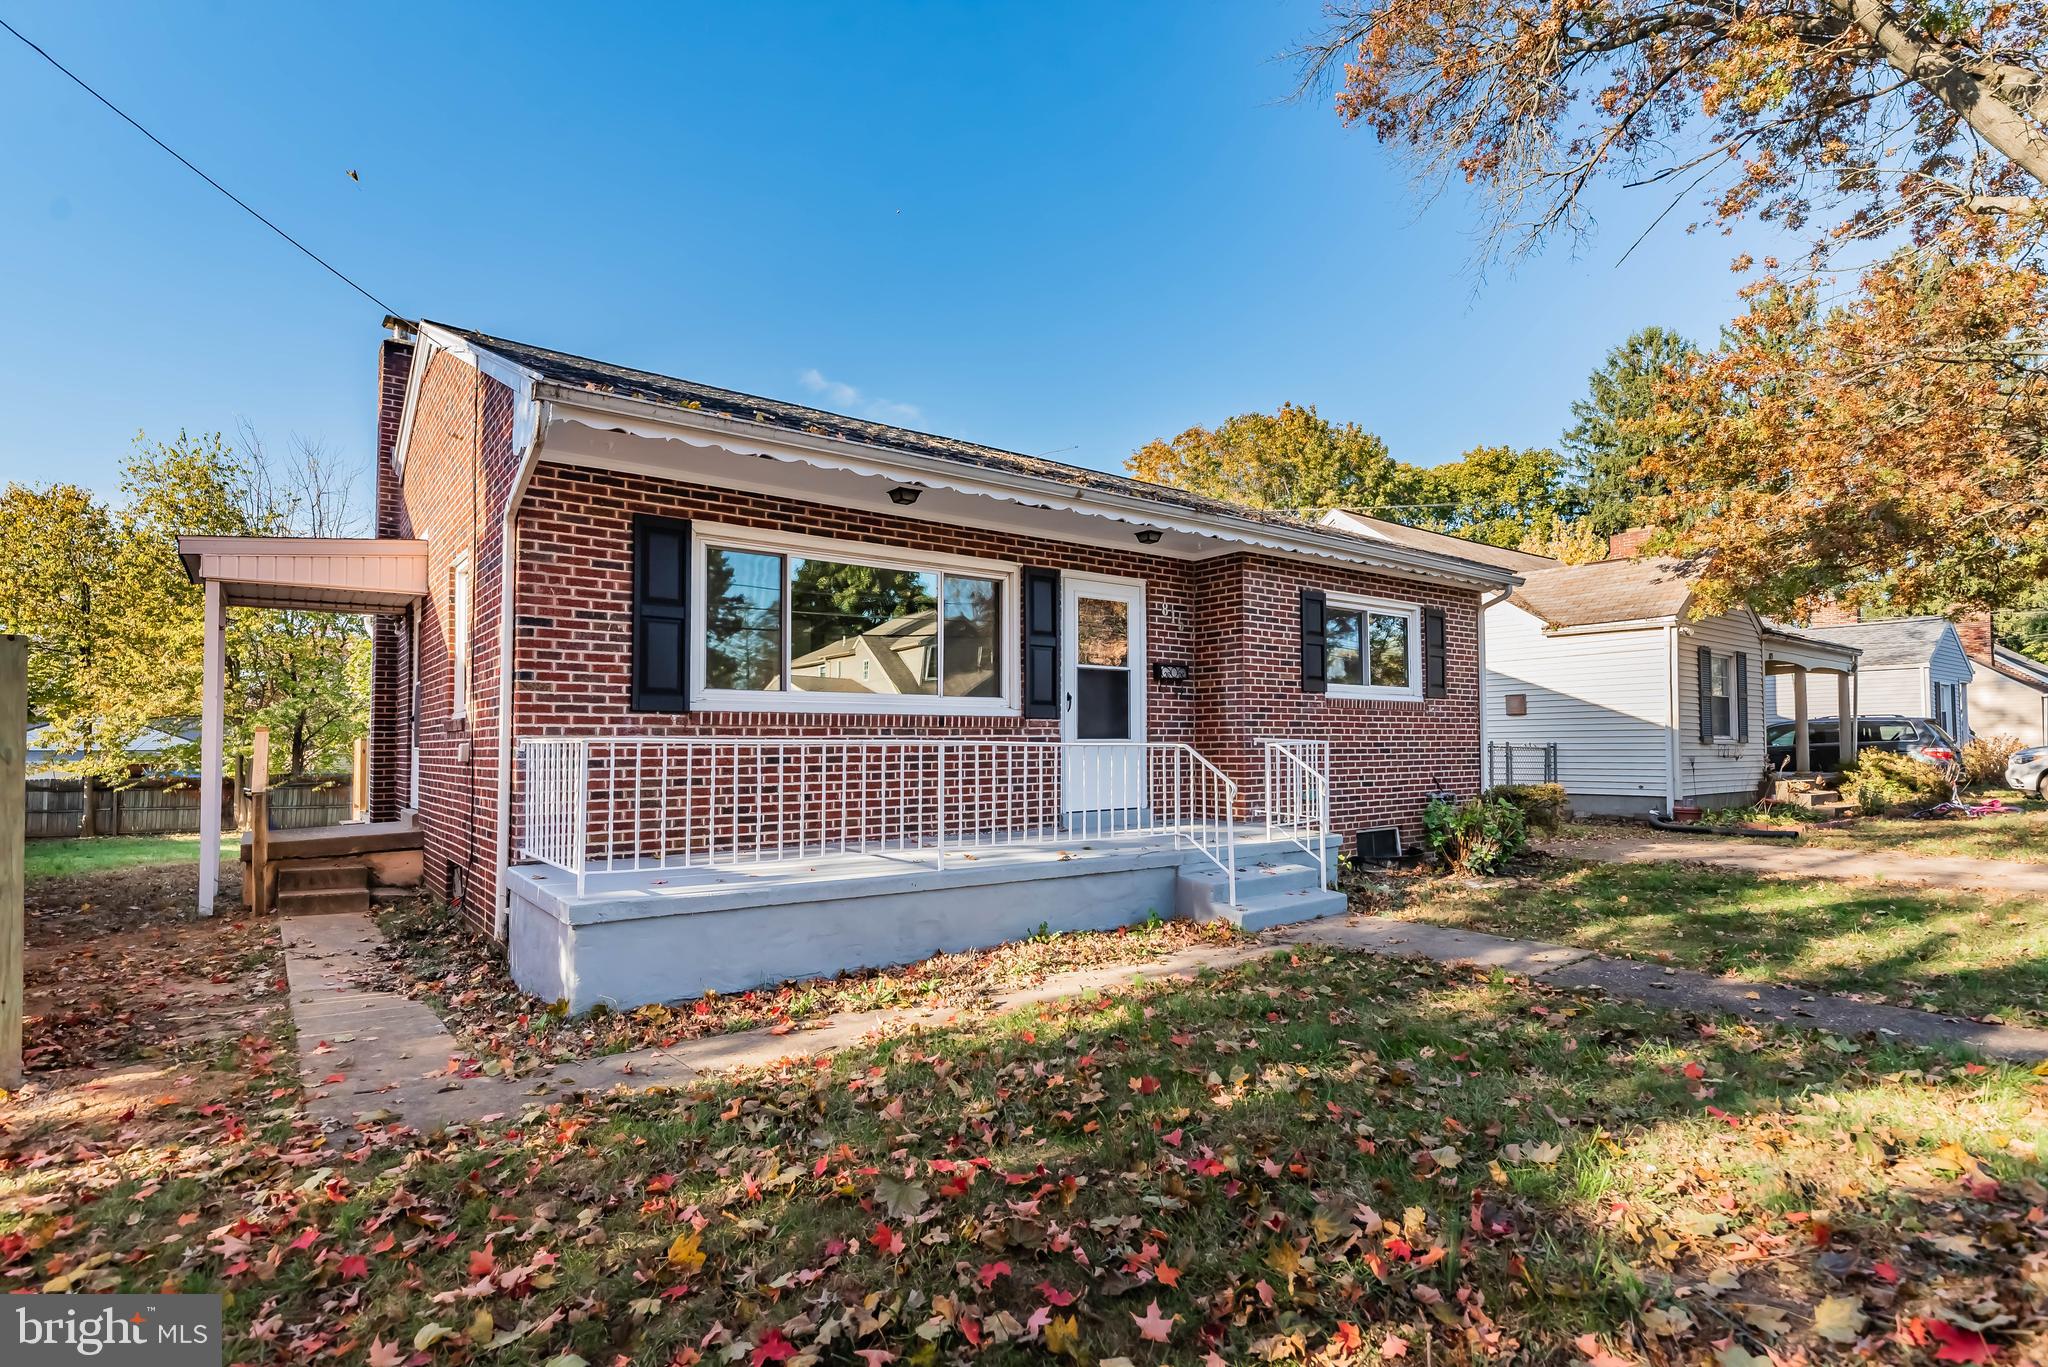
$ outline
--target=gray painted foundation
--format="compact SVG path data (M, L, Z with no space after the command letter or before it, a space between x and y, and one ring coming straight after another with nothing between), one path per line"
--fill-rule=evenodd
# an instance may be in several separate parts
M944 871L918 866L819 871L797 878L709 880L655 872L596 876L580 896L572 879L552 869L519 865L507 871L509 967L520 988L579 1012L600 1004L622 1009L852 970L910 963L937 953L989 947L1048 930L1101 930L1175 915L1190 903L1182 874L1216 868L1193 851L1141 844L1125 849L1044 850L979 861L953 860ZM1342 911L1342 895L1278 886L1277 870L1307 856L1291 845L1242 840L1238 846L1240 906L1275 884L1261 903L1262 925ZM1196 900L1211 915L1227 911L1206 895ZM1264 904L1291 898L1278 913Z
M1666 799L1663 795L1571 793L1569 801L1571 811L1577 816L1626 817L1668 816ZM1709 811L1750 805L1758 800L1753 790L1681 797L1681 803L1693 803Z

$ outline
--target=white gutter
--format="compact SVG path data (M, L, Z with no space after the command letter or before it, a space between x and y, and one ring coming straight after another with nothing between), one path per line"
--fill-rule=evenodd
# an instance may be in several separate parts
M698 434L724 449L788 460L813 460L974 494L1112 518L1137 525L1218 536L1261 548L1323 555L1396 573L1485 589L1510 587L1523 581L1512 571L1377 541L1365 546L1357 536L1322 532L1311 526L1279 527L1249 518L1204 513L1162 500L1075 485L1057 479L978 467L970 463L837 437L828 437L642 400L603 394L542 381L535 392L548 403L549 418L656 439L680 439L674 432Z
M513 722L518 568L517 514L540 459L544 430L530 377L515 390L514 450L519 451L520 415L527 416L525 448L501 520L498 732L499 760L496 788L496 823L497 843L493 939L504 940L509 916L510 891L507 880L512 850L511 814L516 745Z
M1488 608L1509 598L1511 590L1505 588L1490 594L1482 594L1478 603L1477 624L1478 720L1478 740L1480 763L1480 789L1483 793L1490 785L1490 753L1487 736L1487 720L1490 712L1486 665L1486 619Z

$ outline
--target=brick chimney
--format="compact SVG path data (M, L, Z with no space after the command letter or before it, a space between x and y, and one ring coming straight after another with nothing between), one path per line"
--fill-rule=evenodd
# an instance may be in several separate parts
M1993 625L1991 613L1982 611L1952 613L1952 620L1965 651L1972 659L1988 663L1992 659Z
M398 618L381 614L371 619L372 663L369 732L369 817L374 821L395 820L402 806L411 804L409 755L411 740L405 702L410 666L405 653L411 648ZM416 347L410 327L400 320L386 319L390 334L379 349L377 377L378 415L375 472L376 536L399 537L408 534L400 482L391 464Z
M1819 627L1856 624L1861 621L1860 609L1830 598L1811 610L1806 619L1806 625Z
M1606 560L1624 560L1638 558L1644 545L1655 529L1638 527L1626 530L1608 537Z

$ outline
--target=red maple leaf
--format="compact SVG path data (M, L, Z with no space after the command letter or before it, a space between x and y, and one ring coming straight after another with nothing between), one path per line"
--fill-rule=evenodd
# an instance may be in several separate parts
M750 1367L761 1367L770 1362L784 1362L795 1356L798 1350L782 1333L779 1328L771 1328L750 1356Z
M1979 1364L1987 1364L1995 1360L1996 1350L1978 1331L1957 1326L1938 1320L1928 1320L1923 1325L1929 1336L1941 1345L1934 1354L1937 1361Z

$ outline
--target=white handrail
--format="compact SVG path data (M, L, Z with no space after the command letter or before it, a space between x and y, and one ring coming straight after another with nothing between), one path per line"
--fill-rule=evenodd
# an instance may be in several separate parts
M1287 838L1316 860L1321 888L1330 886L1327 846L1330 813L1329 742L1321 739L1259 738L1264 758L1264 801L1267 839Z
M1190 846L1225 872L1232 905L1236 903L1235 826L1237 783L1184 743L886 738L697 738L566 736L522 739L520 855L574 875L581 893L591 872L790 863L841 853L926 860L944 871L950 857L979 849L1170 835L1176 847Z

